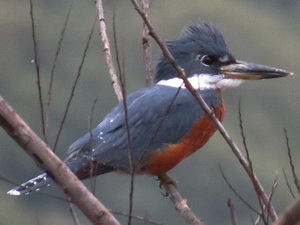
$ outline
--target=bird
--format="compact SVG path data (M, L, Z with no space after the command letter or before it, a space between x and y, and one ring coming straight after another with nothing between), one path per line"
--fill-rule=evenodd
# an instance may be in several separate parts
M163 175L189 156L205 145L217 129L214 123L205 112L188 89L168 58L162 54L157 61L155 72L155 85L137 90L126 97L126 110L122 101L107 115L99 125L74 142L68 149L68 155L64 162L69 169L81 180L115 171L120 171L124 173L145 174L155 176ZM185 72L186 77L193 87L202 97L218 119L222 122L225 114L225 105L222 93L223 89L236 87L246 80L259 80L283 77L294 74L285 70L238 60L231 54L220 31L212 25L204 21L200 21L194 24L188 24L177 39L165 42L166 47L177 63ZM7 192L7 194L17 196L37 191L55 181L49 173L44 173Z

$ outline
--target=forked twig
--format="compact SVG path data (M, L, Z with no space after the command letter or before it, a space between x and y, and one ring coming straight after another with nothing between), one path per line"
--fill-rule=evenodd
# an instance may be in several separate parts
M82 59L78 68L77 74L73 86L72 84L72 88L70 96L67 103L63 117L60 124L59 130L57 134L55 142L53 147L53 151L55 152L62 130L70 108L71 103L73 99L78 82L81 75L81 72L86 58L88 49L89 49L89 45L93 34L95 25L97 20L95 19L90 32L88 38L84 51Z
M243 144L246 154L246 158L248 162L249 167L251 172L248 176L249 176L250 180L252 183L258 199L258 202L260 206L261 210L258 218L263 220L265 223L265 224L267 223L267 219L265 217L264 213L265 209L266 209L265 205L262 201L261 197L261 193L257 186L255 182L253 165L252 162L249 149L247 145L246 136L244 130L242 115L241 110L241 100L240 98L238 106L239 122L240 130ZM270 208L268 207L267 207L268 210Z
M52 95L54 76L55 70L57 65L58 57L59 56L62 44L63 39L64 41L64 36L67 26L72 8L73 4L72 4L67 14L63 27L61 32L60 37L56 50L53 64L51 69L50 76L49 86L48 88L47 105L45 113L45 131L47 136L48 130L48 126L50 111L52 100Z
M240 200L241 201L251 210L256 214L259 215L261 214L252 206L241 196L231 184L227 178L221 166L219 164L219 168L223 178L225 181L227 185L231 190Z

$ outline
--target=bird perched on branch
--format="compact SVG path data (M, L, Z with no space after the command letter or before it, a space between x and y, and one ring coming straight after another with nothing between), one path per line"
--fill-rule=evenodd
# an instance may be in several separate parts
M121 171L127 173L132 171L136 174L149 174L155 176L161 176L178 164L185 158L201 148L210 138L216 130L215 124L203 110L167 58L162 56L156 67L156 83L153 87L145 88L135 91L126 98L127 107L126 111L122 102L113 109L96 128L79 139L70 146L67 157L64 162L79 179L85 179L95 176L115 171ZM245 80L267 79L282 77L293 74L284 70L236 60L228 50L222 35L216 28L204 22L187 26L180 37L176 40L166 42L167 47L178 65L184 69L187 79L203 98L219 120L223 121L225 108L221 89L240 85ZM9 191L9 195L20 195L32 192L50 184L54 181L49 174L44 173L32 179Z

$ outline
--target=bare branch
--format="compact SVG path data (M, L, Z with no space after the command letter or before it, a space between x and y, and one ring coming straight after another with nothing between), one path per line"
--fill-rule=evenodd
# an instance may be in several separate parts
M204 100L198 92L198 91L194 89L188 80L183 69L176 64L175 60L172 56L163 42L158 36L150 22L136 0L130 0L139 14L149 29L149 33L160 47L165 57L169 60L170 64L174 67L178 74L183 80L186 87L191 93L195 98L205 112L212 120L227 143L230 147L244 169L247 173L249 177L252 173L246 158L245 158L236 144L230 137L228 133L224 127L221 123L216 117L213 112L205 102ZM277 220L277 215L272 205L268 202L269 200L268 196L265 192L263 188L255 174L253 174L253 180L255 184L256 189L260 191L262 199L266 205L270 204L270 215L273 221Z
M104 46L104 50L106 59L106 63L108 67L109 73L111 77L113 87L119 102L122 101L122 92L120 84L118 78L113 62L111 53L109 40L106 31L106 25L105 21L104 12L102 5L102 0L96 0L96 5L99 23L100 29L100 34L102 38L102 42Z
M130 182L129 200L128 217L128 225L131 225L132 221L133 203L134 188L134 184L135 168L133 167L132 158L132 152L131 141L130 128L128 122L128 111L126 93L126 84L124 64L124 59L121 67L121 63L119 55L119 50L117 38L117 33L115 19L115 10L114 8L113 17L113 37L115 48L115 52L118 71L122 97L121 100L122 101L125 114L125 120L127 139L128 147L127 152L128 150L128 160L129 164Z
M128 159L129 165L130 179L130 183L129 202L128 225L131 225L132 220L133 204L134 184L135 173L135 169L132 162L132 151L131 136L130 129L128 121L129 121L128 112L127 102L125 86L126 86L125 74L120 71L120 77L122 96L122 101L124 109L125 115L126 132L127 136L128 150ZM114 33L115 44L116 43L117 43L116 37L116 33ZM117 60L118 62L119 68L121 68L119 60ZM117 46L116 44L116 48L117 50ZM115 29L114 32L116 32Z
M106 224L119 225L119 223L99 201L87 189L78 179L53 152L28 126L14 111L0 95L0 124L3 128L25 151L37 164L42 169L52 176L60 187L63 189L65 194L70 197L71 201L86 215L93 224Z

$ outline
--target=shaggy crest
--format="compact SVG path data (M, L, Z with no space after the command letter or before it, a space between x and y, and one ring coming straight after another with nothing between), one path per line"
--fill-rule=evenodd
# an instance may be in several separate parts
M201 53L203 55L212 55L220 58L227 55L231 55L228 50L226 44L222 35L215 27L206 23L202 21L201 23L189 25L183 29L182 35L176 40L168 41L166 43L168 49L172 55L175 59L176 63L187 71L189 67L194 60L197 55ZM162 56L159 61L156 68L156 81L172 78L176 72L174 68L164 56Z

